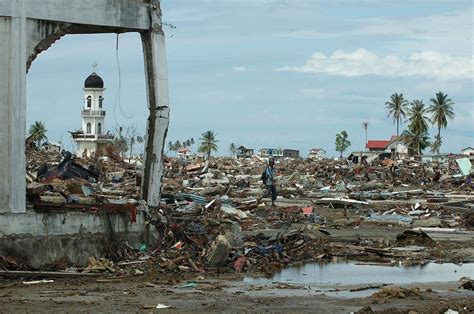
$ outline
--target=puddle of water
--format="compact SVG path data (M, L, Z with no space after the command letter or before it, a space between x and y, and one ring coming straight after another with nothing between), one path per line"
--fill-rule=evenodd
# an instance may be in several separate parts
M442 282L457 281L462 277L474 277L474 263L459 265L448 263L441 264L431 263L422 266L400 267L392 267L373 265L356 265L355 262L350 262L340 263L325 264L315 263L285 269L270 279L262 278L244 278L244 284L270 284L274 282L280 282L307 285L347 285L370 284L401 284L435 282Z

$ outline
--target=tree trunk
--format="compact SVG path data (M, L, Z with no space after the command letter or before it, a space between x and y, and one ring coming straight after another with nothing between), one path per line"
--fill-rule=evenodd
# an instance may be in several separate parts
M437 155L440 155L441 140L440 133L440 129L442 128L438 127L438 136Z
M366 135L365 140L366 138L365 144L365 148L364 146L366 152L367 150L367 146L366 148L368 139L367 132L367 127L365 130Z
M129 160L129 165L131 162L133 147L133 142L134 141L130 140L130 145Z
M397 142L398 144L399 136L399 122L400 118L398 116L397 119ZM398 159L398 151L399 150L395 149L395 158Z

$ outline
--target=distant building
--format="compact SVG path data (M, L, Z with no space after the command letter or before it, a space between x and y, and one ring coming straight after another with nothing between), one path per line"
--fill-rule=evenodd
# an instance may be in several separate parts
M396 155L399 158L404 158L408 157L408 148L403 142L400 137L393 135L390 140L369 140L366 145L368 152L389 153L391 154L391 158L395 158Z
M268 158L272 157L276 159L281 158L283 158L283 149L264 148L259 150L259 156L263 158Z
M326 152L324 149L318 148L314 148L309 150L308 158L313 159L322 159L326 157Z
M462 148L461 152L463 155L470 156L474 156L474 148L470 147L467 147L463 149Z
M77 147L76 153L78 156L89 157L96 152L99 148L104 147L111 143L114 137L111 133L104 134L105 126L105 120L106 112L103 108L103 92L105 91L103 79L94 72L86 78L83 89L85 94L84 101L84 106L81 111L82 123L82 127L79 131L70 132Z
M389 144L390 144L390 140L369 140L366 145L366 147L369 151L370 152L384 152L386 151Z
M289 149L283 149L283 158L299 158L299 150Z
M177 153L177 157L183 157L187 158L187 157L191 156L191 150L189 148L185 147L180 147L182 148L178 149Z
M52 143L48 141L45 142L40 145L40 150L47 151L52 151L60 153L61 151L61 145L56 143Z
M391 152L392 156L393 159L397 156L402 159L408 157L408 147L402 142L401 138L395 135L391 137L390 143L387 147L387 151L388 150Z
M236 158L245 158L250 157L254 155L254 149L247 148L243 146L241 146L237 148Z

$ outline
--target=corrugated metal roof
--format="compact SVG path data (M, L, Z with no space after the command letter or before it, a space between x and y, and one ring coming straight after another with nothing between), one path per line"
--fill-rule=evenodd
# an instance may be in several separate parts
M369 140L366 145L366 148L373 149L385 149L390 143L390 141L388 140Z

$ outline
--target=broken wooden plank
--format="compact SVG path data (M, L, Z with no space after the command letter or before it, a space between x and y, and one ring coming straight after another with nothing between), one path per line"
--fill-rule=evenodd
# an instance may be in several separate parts
M84 273L62 272L58 272L36 271L10 271L6 270L8 271L0 271L0 276L9 277L9 278L22 277L95 277L99 275L100 274Z

